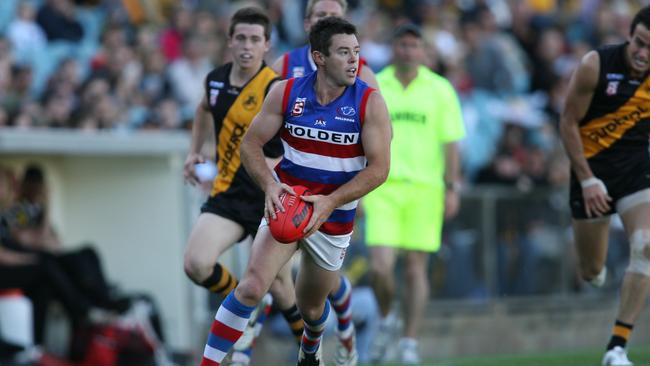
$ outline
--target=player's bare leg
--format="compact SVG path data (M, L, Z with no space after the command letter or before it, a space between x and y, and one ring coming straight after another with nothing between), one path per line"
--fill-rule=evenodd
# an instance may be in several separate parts
M387 361L387 356L389 347L396 333L397 320L395 316L391 311L391 307L395 293L395 277L394 270L397 254L395 249L390 247L374 246L370 248L371 272L370 274L371 284L379 307L381 318L378 331L374 338L369 351L370 360L374 363L382 363Z
M246 366L250 364L253 347L261 332L264 323L274 303L284 312L285 309L295 307L295 294L293 280L291 276L291 261L288 261L270 286L269 293L264 296L253 313L246 328L241 336L234 346L234 350L230 359L223 365L234 366ZM302 325L302 318L300 322Z
M188 241L184 256L184 269L189 278L198 284L207 288L212 292L226 295L236 286L237 282L225 267L221 267L217 262L220 255L240 239L244 233L242 226L233 221L211 213L202 213L193 228Z
M621 214L622 220L630 241L631 258L631 262L623 282L621 290L621 304L618 316L620 320L629 323L635 322L645 302L650 289L650 203L644 203L636 206Z
M605 265L607 253L610 218L608 216L602 218L579 220L573 220L574 239L578 255L578 263L582 279L597 287L603 286L606 276L606 269Z
M295 289L293 279L291 273L292 261L290 260L284 265L271 285L270 291L274 298L274 302L280 309L284 309L295 304L296 300L295 295Z
M423 318L423 313L429 297L429 281L427 275L427 269L429 253L420 251L406 251L405 276L405 291L402 303L402 310L404 315L405 325L403 338L399 341L400 357L400 361L406 365L415 365L420 363L420 360L417 349L417 334Z
M248 265L241 281L235 290L230 293L223 302L216 314L204 352L203 364L221 363L226 354L241 335L255 307L267 292L281 269L291 257L297 248L297 244L281 244L275 241L270 234L268 226L261 226L253 243Z
M261 226L252 246L251 255L245 272L240 284L235 291L235 296L244 304L250 306L256 305L270 288L277 275L295 252L297 247L296 243L288 244L281 244L274 240L270 233L267 225Z
M643 307L650 292L650 203L646 194L644 203L644 191L642 191L627 197L622 198L617 205L630 243L630 262L621 287L620 302L617 317L607 349L608 350L603 359L603 364L632 365L628 359L625 350L634 325ZM645 191L649 196L650 189ZM637 200L643 201L639 204Z
M395 293L395 278L394 269L396 258L396 252L394 248L377 246L379 247L370 247L371 272L370 274L372 287L379 306L381 317L385 318L390 312Z
M292 270L293 258L282 268L276 279L273 283L270 290L274 298L274 302L282 313L297 341L299 347L304 328L304 324L296 305L295 288L292 276Z
M296 301L305 323L305 329L299 355L298 365L307 364L323 364L320 354L321 350L320 344L326 321L330 311L330 307L327 296L336 285L339 280L339 271L331 271L321 268L306 251L303 251L301 258L301 264L296 283Z

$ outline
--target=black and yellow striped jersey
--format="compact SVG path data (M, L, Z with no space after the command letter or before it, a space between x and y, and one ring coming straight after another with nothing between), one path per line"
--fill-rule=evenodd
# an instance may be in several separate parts
M627 43L615 45L605 46L597 49L600 60L600 69L598 83L586 114L579 124L579 129L583 146L583 152L592 167L596 166L600 174L595 172L597 176L612 174L619 174L630 171L640 164L646 164L650 158L648 154L648 142L650 130L650 78L636 79L630 78L625 56Z
M214 180L211 197L225 192L243 198L259 199L263 202L263 194L247 173L241 163L240 156L240 144L245 133L255 117L261 109L264 98L270 87L278 78L274 71L263 63L257 74L242 87L230 86L229 79L233 64L228 63L211 71L206 77L205 86L206 97L214 122L214 127L217 149L216 153L218 173ZM267 157L279 157L283 153L281 142L277 136L264 146L264 151Z

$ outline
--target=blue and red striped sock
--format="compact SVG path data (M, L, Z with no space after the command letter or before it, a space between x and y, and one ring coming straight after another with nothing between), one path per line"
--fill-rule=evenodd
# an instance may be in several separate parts
M327 299L326 301L323 313L319 319L315 321L304 320L305 327L302 338L301 347L304 353L315 353L319 348L322 336L325 329L325 324L330 312L330 304Z
M258 338L261 333L263 325L267 318L270 312L273 302L272 297L268 292L262 301L264 301L265 305L264 307L258 315L254 327L254 338L252 345L244 351L242 352L250 358L251 357L253 348L255 344L256 339Z
M352 325L351 296L352 287L350 281L345 276L341 275L340 280L340 286L336 293L328 297L333 306L337 316L338 326L338 334L341 339L346 339L350 337L354 329Z
M228 352L239 338L243 332L248 322L250 316L255 307L253 306L247 306L238 301L232 291L227 296L219 308L212 324L210 332L200 366L219 366Z

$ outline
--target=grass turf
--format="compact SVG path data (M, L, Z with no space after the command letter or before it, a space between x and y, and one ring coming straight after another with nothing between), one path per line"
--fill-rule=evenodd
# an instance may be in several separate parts
M603 349L588 349L588 350L535 353L512 355L496 355L466 358L458 358L425 362L420 366L600 366L600 364L603 353ZM650 347L631 347L628 354L635 366L650 366ZM401 366L398 364L390 364L386 366Z

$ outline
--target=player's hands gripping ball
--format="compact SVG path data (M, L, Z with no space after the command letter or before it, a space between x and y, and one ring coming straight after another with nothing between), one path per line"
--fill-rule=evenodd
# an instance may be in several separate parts
M271 217L267 218L270 231L275 240L282 243L292 243L306 236L304 230L312 217L313 211L313 205L301 199L301 196L310 196L310 192L305 186L292 186L295 195L285 191L279 195L280 202L284 211L276 207L275 214L275 218Z

